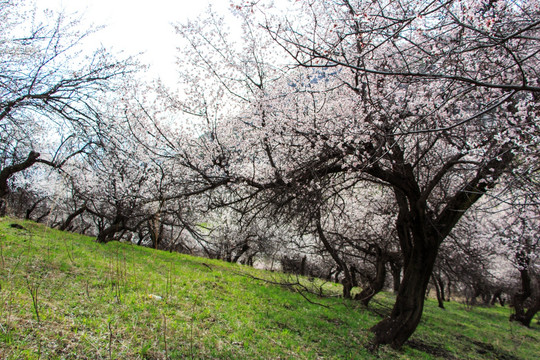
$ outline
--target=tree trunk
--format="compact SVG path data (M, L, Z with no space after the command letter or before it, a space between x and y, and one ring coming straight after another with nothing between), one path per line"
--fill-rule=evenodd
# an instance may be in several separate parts
M493 306L496 304L497 300L498 300L501 306L504 306L504 302L502 298L502 289L497 289L494 293L492 297L490 305Z
M446 298L445 295L445 291L444 282L441 276L439 275L437 275L436 280L439 286L439 288L442 302L443 300L444 302Z
M32 151L28 155L27 159L20 163L4 167L5 168L0 169L0 216L5 216L7 209L6 202L4 198L9 192L9 186L8 181L12 176L18 172L23 171L35 164L37 162L40 155L39 153Z
M67 218L59 228L59 230L65 231L69 227L71 223L76 217L80 215L85 211L86 211L86 205L83 205L82 207L78 209L67 217Z
M536 297L536 298L529 308L525 311L523 311L523 307L521 310L519 314L519 316L516 310L516 314L512 314L510 319L513 321L517 321L521 323L523 325L530 328L530 324L535 315L540 311L540 297Z
M0 197L0 217L3 216L5 216L7 212L7 204L6 200L2 197Z
M351 266L350 269L351 278L352 282L352 287L358 287L358 282L357 277L358 271L355 266Z
M444 299L443 290L441 287L441 282L438 281L435 275L432 276L432 281L434 285L436 291L436 295L438 303L438 307L442 309L445 309L444 304Z
M137 246L141 246L142 244L143 239L144 241L145 236L141 227L138 231L138 240L136 244Z
M46 199L47 198L41 198L34 202L34 203L31 207L26 210L25 219L28 220L32 220L31 217L32 212L36 209L38 205ZM38 220L37 222L39 222Z
M487 292L483 292L481 296L482 296L483 305L485 306L489 306L491 298L491 293Z
M451 280L449 278L447 284L446 290L447 288L446 295L446 301L450 301L451 300L452 288L453 284Z
M106 228L100 231L97 237L96 241L99 243L105 243L109 241L115 234L123 229L124 229L122 218L123 217L120 217L116 219L116 220L113 224Z
M344 273L343 286L343 297L347 299L352 299L351 293L354 281L353 280L349 268L343 259L340 257L338 252L327 239L323 229L320 221L321 215L319 210L318 216L316 220L316 226L318 235L323 244L325 248L329 253L332 258L338 266L338 271L335 276L336 283L338 280L338 276L341 271L345 272Z
M401 281L401 273L402 269L401 264L391 261L390 263L390 267L392 275L393 281L393 290L396 295L398 293Z
M538 311L540 311L540 296L538 296L534 299L532 304L525 310L525 302L526 298L523 297L523 292L518 292L520 293L515 294L513 299L514 305L515 313L510 315L510 321L516 321L529 328L532 320Z
M364 306L368 306L371 299L378 293L383 289L386 278L386 257L382 253L379 247L376 250L377 254L376 261L376 275L373 281L364 289L358 294L355 297L356 300L360 300Z
M306 274L306 264L307 256L303 256L302 261L301 259L300 271L300 275L305 276Z
M49 209L35 220L37 221L35 222L42 223L45 218L51 213L51 209Z
M250 247L249 246L248 240L246 239L244 243L242 245L239 251L237 252L232 260L233 263L237 263L241 256L248 251Z
M422 315L424 303L424 296L428 286L432 271L436 258L438 248L436 246L426 247L417 245L411 249L411 255L408 260L403 277L391 315L370 329L375 334L374 345L389 344L396 349L400 348L405 342L414 332L420 321Z
M152 242L152 246L154 249L158 249L160 245L163 238L163 224L160 220L158 215L157 214L150 220L148 220L147 224L149 229L149 233L151 242Z
M513 302L515 313L510 316L510 321L517 321L527 327L530 327L530 323L538 311L540 311L540 294L534 294L532 284L531 276L528 270L530 265L530 255L520 251L516 256L518 259L518 263L521 268L520 272L521 278L521 290L513 295ZM525 309L525 301L531 297L532 303L526 311Z
M343 286L343 297L347 299L352 299L352 289L353 287L351 282L345 277L343 280L342 284Z

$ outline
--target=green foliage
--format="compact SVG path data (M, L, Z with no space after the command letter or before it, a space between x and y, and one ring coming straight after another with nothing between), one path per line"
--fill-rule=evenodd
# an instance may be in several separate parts
M459 303L447 303L447 310L437 309L436 302L428 300L423 321L409 343L399 352L383 347L375 355L364 349L370 337L369 329L390 309L393 299L392 294L382 294L375 298L369 310L352 301L345 301L339 297L323 298L307 295L310 302L294 290L270 283L286 280L285 276L218 261L159 251L117 242L98 244L88 237L52 230L34 223L5 218L0 221L1 258L0 263L0 359L165 359L200 358L213 359L331 359L400 358L536 359L540 353L540 329L535 320L530 330L508 321L509 309L500 307L468 309ZM341 290L333 284L326 284L323 290L337 295ZM29 284L32 289L38 289L38 299L32 299ZM21 224L24 230L9 227L13 222ZM300 279L307 285L311 284L308 280ZM40 318L37 322L36 309Z

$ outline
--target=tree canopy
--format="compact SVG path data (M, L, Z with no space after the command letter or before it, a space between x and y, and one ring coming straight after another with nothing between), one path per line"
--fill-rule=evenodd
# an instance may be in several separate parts
M302 260L299 267L304 274L309 260L314 274L324 272L343 283L343 297L353 298L352 288L363 285L356 298L368 305L371 298L385 286L387 266L391 269L397 298L391 314L373 327L374 345L388 344L399 349L420 323L426 291L433 283L442 302L445 278L466 277L455 269L474 264L475 274L485 275L495 239L504 239L494 247L510 249L520 274L521 288L514 294L515 318L526 323L526 299L539 299L537 272L538 166L540 76L540 3L514 1L314 0L289 2L287 11L279 11L266 1L238 3L231 8L240 23L241 40L227 32L224 20L210 10L203 18L175 26L181 41L179 69L183 83L178 95L159 85L142 84L129 78L133 64L129 61L114 61L100 48L86 58L74 50L85 34L68 32L74 24L59 16L55 27L37 26L21 37L12 36L11 27L18 29L17 21L3 23L2 85L0 99L0 124L8 135L3 140L0 197L8 193L8 179L39 161L37 130L62 128L55 155L44 162L64 171L63 186L70 186L69 204L57 212L62 227L72 224L75 217L87 218L100 243L128 236L132 241L186 251L253 264L254 258L274 257L281 249L293 249ZM498 227L478 218L498 219L501 213L508 217ZM7 1L0 10L7 20L12 3ZM467 279L470 288L488 288L486 284ZM493 240L481 234L497 234ZM528 308L538 312L537 302Z

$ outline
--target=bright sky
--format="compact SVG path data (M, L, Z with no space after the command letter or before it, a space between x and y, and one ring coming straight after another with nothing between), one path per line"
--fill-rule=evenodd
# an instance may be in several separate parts
M140 59L151 66L150 71L159 75L167 84L172 85L170 77L174 76L175 70L176 49L178 40L171 23L183 22L189 18L194 18L205 10L210 3L215 11L222 14L228 13L230 5L230 0L35 0L39 7L57 10L65 9L69 13L77 12L83 16L85 20L96 25L106 25L106 28L98 33L100 43L114 52L123 51L127 55L133 55L142 52L146 53Z

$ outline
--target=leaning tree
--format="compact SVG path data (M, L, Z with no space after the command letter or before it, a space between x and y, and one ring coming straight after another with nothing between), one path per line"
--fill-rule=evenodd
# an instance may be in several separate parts
M538 33L540 22L538 3L519 6L510 1L462 2L379 1L369 2L338 1L329 3L320 1L303 5L301 9L305 21L297 25L288 19L277 23L272 18L263 24L269 34L294 60L298 66L310 69L324 69L326 77L333 77L334 89L345 92L350 105L357 104L357 110L342 114L349 122L349 134L358 129L363 137L344 138L335 146L320 136L329 150L312 162L311 174L324 174L347 171L369 176L388 185L393 190L399 211L396 228L404 261L404 274L392 314L373 328L376 343L399 347L414 331L422 314L423 300L439 247L466 211L492 187L526 150L520 145L532 142L537 133L538 99L540 92L538 81ZM343 110L335 106L327 112L335 117Z
M527 161L527 146L538 134L537 121L540 86L538 82L540 13L537 2L475 1L322 1L292 2L287 14L274 14L260 2L235 6L236 11L244 20L244 48L239 50L227 42L227 35L214 16L201 23L190 23L178 30L188 40L191 53L182 59L191 65L188 76L197 82L191 93L201 95L179 105L207 121L208 133L194 141L206 151L193 152L181 151L178 158L207 189L225 185L232 188L240 201L249 201L252 212L269 206L296 211L324 210L325 201L348 201L334 188L325 199L319 195L337 182L345 190L362 180L388 187L393 193L398 213L394 224L403 261L403 277L391 315L372 328L375 343L400 347L415 330L421 318L425 294L440 246L467 210L496 185L506 171Z
M42 13L34 9L26 2L8 0L0 2L0 99L0 199L8 193L10 182L14 175L40 162L58 168L71 158L95 146L98 141L101 103L110 96L116 94L125 81L127 75L137 70L131 60L117 60L104 49L88 50L85 41L95 30L82 30L78 20L64 14Z

